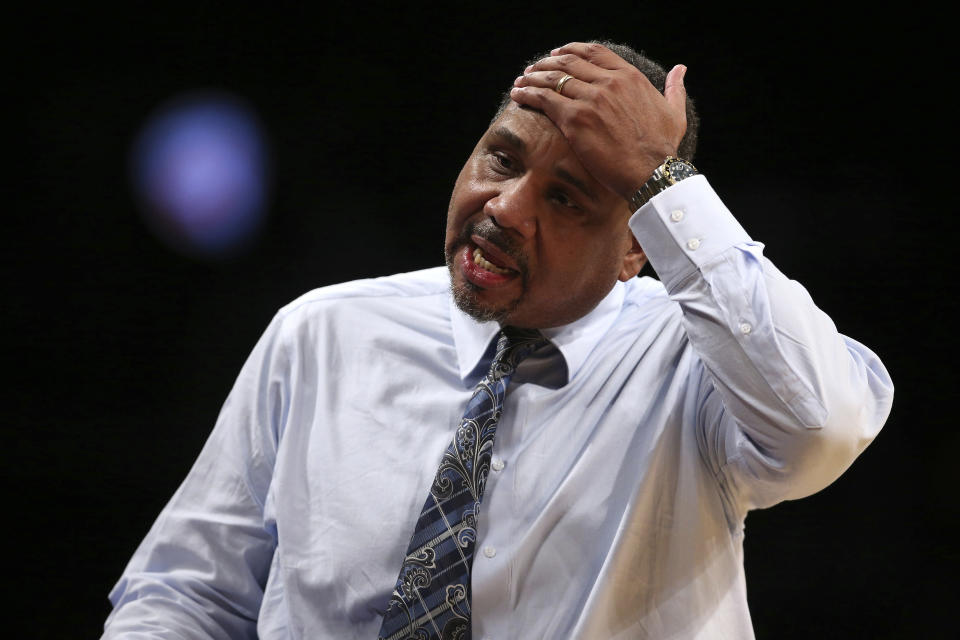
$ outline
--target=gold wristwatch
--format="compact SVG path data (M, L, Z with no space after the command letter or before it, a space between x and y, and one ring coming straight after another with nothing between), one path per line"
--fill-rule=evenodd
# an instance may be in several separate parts
M652 175L628 200L633 212L637 210L654 196L682 180L698 174L697 170L690 162L669 155L664 162L654 170Z

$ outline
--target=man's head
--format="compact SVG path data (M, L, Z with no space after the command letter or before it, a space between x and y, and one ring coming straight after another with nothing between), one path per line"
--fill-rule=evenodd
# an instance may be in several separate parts
M655 88L662 94L665 88L667 72L661 65L625 44L619 44L603 40L594 40L593 43L601 44L641 71ZM678 156L689 161L693 161L698 139L699 117L696 112L694 102L688 95L686 101L686 117L687 123L686 132L678 148ZM511 102L510 91L508 90L502 94L500 103L491 123L497 119ZM549 52L544 52L529 60L526 64L528 65L547 56Z
M631 212L625 200L596 181L581 163L560 131L543 112L523 107L507 99L476 146L457 179L449 205L445 249L457 306L479 320L491 320L522 327L543 328L570 323L590 312L618 281L635 277L647 260L626 224ZM662 68L621 45L602 43L652 78L652 82L662 93L665 75ZM691 154L696 135L696 117L694 113L680 149Z

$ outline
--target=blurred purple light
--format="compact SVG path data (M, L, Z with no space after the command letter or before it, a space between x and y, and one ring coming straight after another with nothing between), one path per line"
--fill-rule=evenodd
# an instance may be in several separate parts
M160 108L148 121L134 143L131 161L133 185L149 226L164 242L185 253L206 256L218 256L232 252L250 240L260 228L266 202L268 170L265 143L255 116L238 99L222 94L192 94L178 99Z

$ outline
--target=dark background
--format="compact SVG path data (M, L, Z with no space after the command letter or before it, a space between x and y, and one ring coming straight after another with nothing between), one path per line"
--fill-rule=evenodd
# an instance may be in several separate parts
M9 16L5 79L12 169L4 234L4 406L7 557L8 624L24 624L29 637L96 637L109 610L106 595L144 534L197 455L241 364L277 308L309 289L341 281L439 265L449 187L505 90L529 56L568 41L603 37L632 44L668 66L682 61L703 121L696 164L777 266L804 285L842 331L868 345L883 358L897 386L893 414L877 440L839 481L816 496L749 515L745 556L751 607L758 638L950 638L957 591L955 351L948 329L957 312L952 272L956 242L955 153L948 90L956 75L944 56L950 37L935 28L941 18L917 5L897 14L820 8L704 9L672 3L585 6L473 5L456 9L372 4L257 10L196 2L189 6L92 12L88 7ZM269 134L274 178L267 225L249 250L226 261L182 257L155 239L138 217L126 174L132 139L155 106L184 91L205 88L227 90L252 104Z

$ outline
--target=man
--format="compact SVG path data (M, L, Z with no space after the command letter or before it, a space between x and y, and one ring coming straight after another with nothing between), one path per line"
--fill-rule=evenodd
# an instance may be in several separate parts
M332 638L417 637L562 638L752 638L742 563L743 522L748 510L811 494L833 481L874 437L889 413L893 387L881 363L866 347L840 335L804 290L775 269L689 163L671 161L680 148L692 154L682 65L667 73L662 94L626 57L655 76L650 63L625 47L572 43L527 67L458 176L449 205L446 240L447 268L320 288L281 309L246 363L193 470L144 540L114 591L105 637ZM448 509L450 466L462 465L471 498ZM501 359L513 346L517 327L533 353ZM649 257L662 282L636 276ZM442 543L458 558L439 569ZM482 420L470 412L486 402Z

